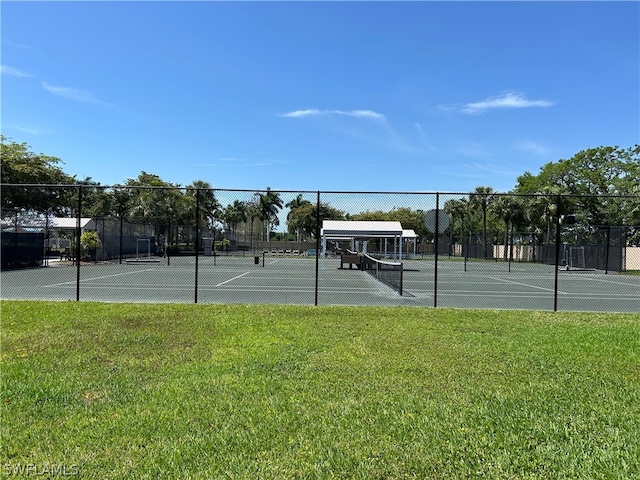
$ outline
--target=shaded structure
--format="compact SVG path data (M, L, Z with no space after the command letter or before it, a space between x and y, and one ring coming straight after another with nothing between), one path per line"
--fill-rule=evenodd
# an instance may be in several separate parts
M403 229L400 222L396 221L357 221L335 220L324 220L322 225L321 234L321 252L324 268L327 250L327 240L349 241L351 252L360 252L367 254L367 242L371 239L384 239L384 255L388 257L389 240L392 240L391 251L391 258L401 260L402 256L402 247Z

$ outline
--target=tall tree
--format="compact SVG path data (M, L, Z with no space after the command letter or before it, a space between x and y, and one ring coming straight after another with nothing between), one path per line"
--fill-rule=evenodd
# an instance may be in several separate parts
M128 216L132 221L155 224L156 241L160 242L161 237L171 238L171 226L186 214L183 195L177 185L166 182L156 175L142 171L136 179L128 179L126 185L130 190L129 208Z
M199 206L200 222L201 228L213 228L214 223L219 219L221 206L217 199L210 183L203 180L194 180L187 188L188 195L194 198L197 192L199 192Z
M250 245L251 251L255 251L254 244L254 226L255 220L260 218L261 214L260 209L259 194L256 193L253 198L245 203L245 208L246 216L249 222L250 226Z
M227 205L223 211L222 218L230 234L237 242L238 238L238 234L237 232L239 224L247 221L247 217L246 204L240 200L236 200L231 204Z
M273 227L279 225L278 213L283 206L283 203L279 193L272 191L268 186L266 192L263 194L258 194L258 199L259 217L263 224L263 232L265 236L262 238L268 240L270 237L270 232Z
M445 202L444 210L451 218L451 225L450 225L452 236L456 225L456 221L459 221L460 242L462 242L464 238L464 234L465 218L468 214L469 206L469 202L465 197L460 199L452 199Z
M504 246L503 257L505 261L507 259L509 240L509 233L513 230L514 224L518 222L522 215L522 207L518 197L506 195L495 196L493 201L488 208L498 219L502 220L504 227Z
M288 223L290 229L299 230L303 240L307 240L315 238L319 217L321 226L323 220L341 220L345 219L345 215L343 211L337 209L326 203L320 203L320 210L318 216L318 210L316 204L309 202L292 211Z
M298 242L302 240L301 239L302 232L300 228L295 228L292 224L292 219L296 209L312 203L304 199L302 194L299 194L293 199L284 205L291 210L287 215L287 224L289 231L296 234L296 239Z
M470 197L470 206L481 211L482 215L483 235L483 252L484 258L489 258L488 253L487 222L487 210L494 198L494 191L492 187L482 186L478 186Z

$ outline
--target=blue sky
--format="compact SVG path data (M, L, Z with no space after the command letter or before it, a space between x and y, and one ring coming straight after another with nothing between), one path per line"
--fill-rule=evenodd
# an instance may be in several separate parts
M219 188L313 190L400 191L470 191L481 185L508 192L525 170L536 174L543 164L570 157L581 150L602 145L631 146L640 142L640 2L169 2L1 2L2 135L30 145L33 151L62 158L65 172L108 185L122 183L144 171L184 186L200 178Z

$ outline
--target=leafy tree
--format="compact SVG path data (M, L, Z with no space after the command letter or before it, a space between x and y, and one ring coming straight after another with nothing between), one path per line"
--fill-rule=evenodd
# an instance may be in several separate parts
M425 237L428 233L426 227L424 217L426 213L421 210L413 210L407 207L398 207L386 212L381 210L371 211L367 211L350 215L348 219L355 221L399 221L404 229L411 229L415 231L417 235Z
M58 164L62 163L59 158L42 154L34 154L26 143L17 143L12 140L0 135L0 177L3 184L35 184L58 185L70 185L75 183L75 178L64 173ZM61 215L66 213L71 202L69 198L75 196L74 190L63 187L35 187L3 186L2 191L2 209L23 209L44 212L50 209L54 214Z
M82 216L95 218L107 216L111 214L113 209L114 195L110 193L97 182L93 181L91 177L86 177L76 183L82 187Z
M615 146L592 148L581 151L569 159L563 159L543 165L537 175L527 172L518 177L515 192L522 193L575 195L575 202L563 205L563 213L572 213L576 215L578 221L586 225L627 225L635 219L634 209L638 206L638 199L630 198L626 201L616 196L636 196L640 194L640 145L625 149Z
M101 247L102 243L99 237L98 232L94 231L85 231L80 238L80 244L84 254L86 255L89 254L97 248Z
M424 237L427 233L425 222L425 212L421 210L413 210L407 207L398 207L400 208L395 208L388 212L387 217L387 221L399 221L404 229L411 229L415 231L417 235Z
M288 220L288 226L291 231L300 231L302 240L307 240L315 238L316 232L316 227L318 223L318 209L315 203L309 202L291 211ZM319 220L321 225L323 220L343 220L345 216L344 212L333 207L326 203L320 203Z
M163 181L159 176L142 171L136 179L128 179L126 185L131 191L128 203L129 209L128 216L131 221L145 223L153 223L156 227L156 240L160 242L160 236L166 236L168 232L171 239L171 226L176 223L182 223L184 219L193 218L189 212L194 210L187 208L183 194L176 188L180 186Z
M469 211L469 204L468 199L462 198L460 199L452 199L445 202L444 210L451 218L450 226L452 234L456 227L456 221L459 220L460 241L464 238L464 221L466 216L467 218Z
M284 205L291 210L287 215L287 224L288 228L291 233L295 233L297 241L301 241L302 231L298 228L293 227L293 216L295 213L295 209L311 204L311 202L304 199L302 194L298 194L294 199Z

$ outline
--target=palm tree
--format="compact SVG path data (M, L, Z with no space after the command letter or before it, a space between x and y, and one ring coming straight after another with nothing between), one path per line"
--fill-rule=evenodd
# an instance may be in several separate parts
M279 221L277 215L283 204L281 199L279 193L272 191L268 186L265 194L258 194L258 201L259 217L263 224L263 232L268 240L270 236L271 227L279 225Z
M239 200L235 200L233 204L227 205L222 214L222 218L226 225L227 229L235 239L237 244L237 232L238 224L247 221L247 212L245 203Z
M533 225L537 226L536 230L540 232L546 232L543 241L546 243L551 243L551 230L557 215L557 195L551 194L551 189L546 189L545 187L546 193L535 197L529 202L530 206L526 214L529 220Z
M460 218L460 242L462 242L464 237L464 219L468 212L469 206L467 199L464 198L460 199L453 199L446 202L444 207L444 211L452 218L451 227L451 233L453 237L453 231L455 227L455 220Z
M521 204L517 197L509 196L499 196L494 199L493 203L489 206L489 210L504 222L504 249L503 256L504 260L507 260L507 246L509 243L509 231L512 231L515 222L519 216L521 211Z
M199 191L199 206L200 224L202 229L206 225L206 229L211 229L218 218L220 214L221 206L217 199L210 183L203 180L194 180L187 188L190 195L194 197Z
M293 219L295 214L295 210L306 205L311 205L310 201L303 199L303 194L298 194L295 198L286 204L284 206L291 209L287 215L287 223L290 229L293 225ZM299 243L301 240L301 236L302 232L299 226L295 226L296 238Z
M254 232L254 223L255 219L260 217L259 200L259 194L256 193L253 199L246 202L245 207L246 216L250 221L250 247L251 251L254 251L254 244L253 240Z
M494 191L492 187L479 186L475 190L473 194L471 194L470 203L473 208L478 208L482 211L483 229L483 254L485 259L488 258L487 226L487 209L494 198Z
M129 211L128 215L135 221L146 223L153 223L155 227L156 240L159 240L166 230L171 222L170 217L174 212L167 212L166 208L167 202L177 201L173 196L180 196L176 185L163 181L159 176L142 171L136 179L128 179L125 185L131 187L130 194ZM171 201L167 197L172 197Z

